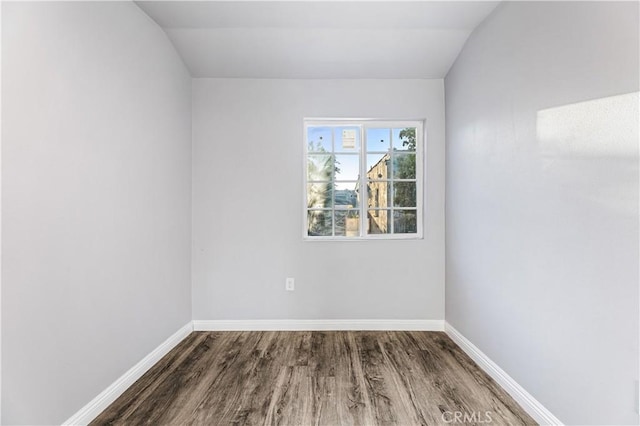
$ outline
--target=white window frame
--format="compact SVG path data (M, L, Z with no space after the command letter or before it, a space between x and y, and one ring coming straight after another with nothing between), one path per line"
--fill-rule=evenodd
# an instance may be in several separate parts
M423 239L424 201L425 188L424 175L424 155L426 144L425 119L405 119L401 120L379 119L346 119L324 118L304 118L303 178L302 233L304 241L351 241L374 240L410 240ZM359 236L308 236L308 202L307 197L308 169L308 127L358 127L360 134L360 165L359 184L360 188L367 188L367 163L366 159L367 153L366 128L396 128L416 127L416 148L415 152L416 164L416 233L366 234L368 206L366 195L362 196L358 207L360 219L359 230ZM393 210L402 209L391 206L390 211L391 222L393 222ZM335 205L329 211L336 212ZM331 219L335 230L335 218ZM398 181L392 177L389 182Z

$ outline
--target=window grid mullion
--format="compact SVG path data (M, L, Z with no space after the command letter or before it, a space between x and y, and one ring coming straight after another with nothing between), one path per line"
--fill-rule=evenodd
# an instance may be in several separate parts
M389 130L389 159L390 165L389 170L390 180L389 193L387 199L387 203L390 208L387 213L390 217L387 218L389 226L389 230L391 235L395 234L394 229L394 223L393 219L394 209L394 176L394 166L393 162L395 156L393 152L393 131L391 127Z
M360 199L359 214L360 223L359 236L364 238L366 230L366 208L365 206L368 202L368 196L365 176L366 166L366 148L367 144L365 126L360 126L359 130L360 132L360 142L361 140L359 156L360 154L360 167L359 186L360 184L359 195Z
M360 139L360 148L358 153L352 153L351 155L359 155L360 167L359 166L360 175L358 180L345 180L340 183L352 182L360 186L359 191L360 205L356 208L339 209L346 211L358 211L360 215L360 221L359 238L381 239L396 236L394 217L396 211L414 211L416 218L416 232L421 239L422 235L422 214L419 210L423 204L422 193L419 182L423 182L422 175L423 166L421 153L423 148L423 125L417 122L358 122L345 120L345 122L334 123L330 122L326 126L331 128L331 156L333 163L330 182L319 180L307 180L305 175L306 184L313 184L330 183L331 201L330 207L315 208L306 206L305 211L324 211L331 215L332 226L330 235L334 238L341 239L347 235L337 235L336 214L338 210L335 203L337 178L335 167L337 153L337 130L345 125L358 128ZM414 152L416 164L416 175L413 179L401 178L394 178L397 154L394 150L394 129L401 127L415 127L417 144ZM386 179L379 179L370 181L381 183L386 187L386 207L369 207L367 160L369 154L388 155L389 163ZM411 207L395 206L395 184L404 182L414 183L416 188L415 206ZM368 152L367 129L382 128L388 131L388 142L387 152L381 151ZM371 234L367 233L368 215L369 210L378 211L386 210L387 215L387 234ZM306 156L310 154L322 154L322 152L310 152L306 150L307 142L305 146ZM396 235L403 238L410 238L405 233ZM348 151L340 154L350 154ZM308 159L304 163L308 165ZM308 138L307 133L304 138Z

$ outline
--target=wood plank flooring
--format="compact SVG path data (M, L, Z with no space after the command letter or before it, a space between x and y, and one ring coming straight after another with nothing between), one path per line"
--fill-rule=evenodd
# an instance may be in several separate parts
M530 425L536 423L443 332L329 331L309 332L194 332L162 359L99 416L90 425L394 425L402 426L455 424Z

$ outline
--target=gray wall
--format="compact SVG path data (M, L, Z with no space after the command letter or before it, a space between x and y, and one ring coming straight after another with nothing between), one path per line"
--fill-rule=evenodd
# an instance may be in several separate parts
M637 424L635 382L638 371L638 97L617 95L638 91L638 3L510 2L502 5L474 32L445 81L447 129L446 200L446 320L474 343L562 421L568 424Z
M444 105L443 80L293 80L195 79L193 83L194 191L193 220L193 317L198 320L229 319L444 319ZM303 117L352 117L427 118L426 131L425 239L412 241L302 242ZM284 292L284 281L287 276L296 277L296 292Z
M131 2L77 3L3 3L2 30L2 245L2 424L60 424L190 320L190 127L190 77L163 32Z

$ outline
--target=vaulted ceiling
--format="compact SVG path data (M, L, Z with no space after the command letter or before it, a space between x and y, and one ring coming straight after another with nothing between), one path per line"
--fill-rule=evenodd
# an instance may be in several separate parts
M329 1L137 1L138 6L160 25L173 43L194 77L269 78L443 78L455 60L471 32L489 15L499 2L474 1L470 2L446 1Z

